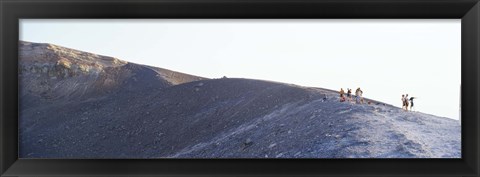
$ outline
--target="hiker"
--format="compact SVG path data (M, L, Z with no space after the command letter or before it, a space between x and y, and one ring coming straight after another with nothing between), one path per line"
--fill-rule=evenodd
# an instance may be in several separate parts
M360 95L360 100L362 104L364 103L363 92L359 87Z
M408 105L409 107L408 98L408 94L406 94L405 99L405 110L408 111Z
M348 88L347 89L347 99L350 103L352 100L352 90Z
M405 95L402 95L401 102L402 100L402 109L406 108L405 107Z
M414 105L413 101L415 98L416 97L412 97L408 100L410 100L410 111L413 111Z
M359 101L359 88L357 88L355 94L355 101L358 105Z
M345 97L344 96L345 92L342 87L339 93L340 93L340 102L344 102L345 101Z
M363 96L362 98L363 91L359 88L361 87L357 88L356 93L355 91L356 99L356 100L357 105L360 101L363 105Z
M356 103L362 103L363 105L363 96L362 98L363 91L359 88L361 87L357 88L356 93L355 91L356 97Z

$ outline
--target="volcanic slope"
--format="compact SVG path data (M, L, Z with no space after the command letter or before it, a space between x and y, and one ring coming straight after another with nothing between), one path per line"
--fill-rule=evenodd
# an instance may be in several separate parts
M131 63L111 57L103 56L50 44L35 43L19 41L19 69L21 88L21 97L34 98L38 100L49 100L82 99L101 96L111 93L122 91L134 91L156 89L193 81L205 79L205 78L190 75L159 68Z
M460 158L460 125L458 121L417 112L405 112L399 108L374 101L371 105L339 102L337 92L319 88L310 88L275 82L239 78L207 79L166 70L119 61L115 64L110 59L97 76L71 75L64 77L43 70L44 62L36 57L31 57L29 61L20 56L20 62L35 63L38 69L25 68L22 72L20 86L28 85L21 96L20 127L20 157L25 158L234 158L397 158ZM33 85L29 85L31 78L37 79L39 83L46 82L50 89L38 89ZM63 57L67 61L74 63L79 57ZM32 45L50 45L28 43L27 47L20 47L21 50L30 49ZM99 58L92 58L88 60L102 65ZM33 56L27 51L21 51L21 56ZM105 78L110 78L112 85L105 84ZM37 50L37 54L44 50L51 51L47 48ZM70 82L77 83L68 85L58 84ZM55 90L56 85L65 89ZM60 60L54 60L46 63L54 63ZM114 69L115 73L107 74Z

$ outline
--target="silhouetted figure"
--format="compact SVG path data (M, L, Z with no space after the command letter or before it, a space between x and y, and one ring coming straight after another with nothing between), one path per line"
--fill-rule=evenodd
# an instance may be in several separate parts
M416 98L414 97L412 97L409 99L410 103L410 111L413 111L414 106L414 102L412 101Z
M405 110L408 111L409 102L408 101L408 94L406 94L405 97Z
M350 103L352 100L352 90L348 88L347 89L347 99Z
M345 97L344 96L345 92L342 87L340 91L339 90L340 96L340 102L344 102L345 101Z

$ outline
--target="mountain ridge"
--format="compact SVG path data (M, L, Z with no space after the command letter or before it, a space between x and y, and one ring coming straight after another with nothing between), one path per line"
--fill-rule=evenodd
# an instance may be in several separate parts
M206 79L201 77L191 75L155 67L147 67L143 65L128 62L112 57L103 56L77 50L46 43L35 43L20 41L20 47L19 56L21 60L19 63L19 69L21 81L22 85L22 94L33 94L33 96L55 98L68 97L75 93L79 98L86 94L90 94L94 96L102 95L106 92L118 91L129 87L120 88L126 83L135 84L143 84L149 87L161 88L192 81ZM144 83L140 83L144 77L150 77Z
M74 77L51 77L73 72L58 72L56 63L51 65L36 64L41 67L34 70L28 62L39 57L45 57L41 51L35 52L22 50L19 60L24 70L20 76L20 86L39 87L44 86L28 83L33 81L46 82L50 89L36 88L24 90L20 98L19 136L20 148L20 157L25 158L457 158L461 157L460 124L454 120L416 112L406 112L397 107L372 100L374 104L357 104L338 101L338 92L326 89L306 87L276 82L238 78L208 79L176 72L170 75L167 69L152 70L153 67L117 61L115 67L101 67L106 70L93 69L85 72L81 68ZM73 61L83 54L77 54L45 60L49 64L64 58ZM108 79L117 84L111 87L104 82ZM83 94L76 93L84 90L83 84L89 85ZM171 76L171 80L179 82L169 82L166 76ZM63 85L72 82L72 88ZM33 56L25 61L24 56ZM42 95L43 91L52 97ZM61 91L67 89L68 95ZM158 77L158 72L165 75Z

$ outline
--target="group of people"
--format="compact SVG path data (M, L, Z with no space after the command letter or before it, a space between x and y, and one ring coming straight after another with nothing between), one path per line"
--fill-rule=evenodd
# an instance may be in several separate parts
M414 101L415 97L412 97L408 98L408 94L404 95L402 95L402 109L405 109L403 110L408 111L409 104L410 106L410 110L412 111L414 108L414 104L413 99Z
M402 95L402 109L405 109L403 110L408 111L410 105L410 110L411 112L414 108L414 102L413 102L416 97L408 97L408 94L404 94L406 95ZM353 97L352 93L352 89L347 88L347 92L344 91L344 90L342 87L339 92L340 96L340 102L344 102L346 101L351 102L353 101L352 97ZM358 103L362 104L364 103L363 92L360 88L360 87L356 89L355 94L355 103L360 104ZM346 96L345 97L345 92L346 94Z
M347 88L347 92L345 97L345 92L342 87L340 90L340 102L344 102L346 101L350 102L353 101L352 96L352 89ZM362 94L363 96L363 92L360 88L360 87L356 89L355 94L355 101L358 105L358 103L362 103L363 105L364 100Z

